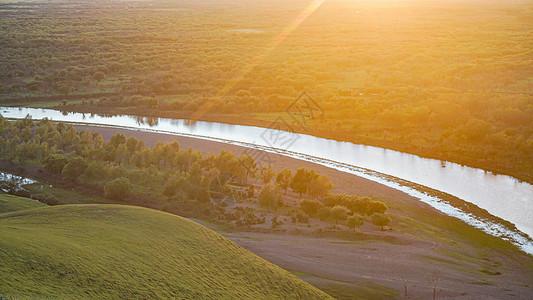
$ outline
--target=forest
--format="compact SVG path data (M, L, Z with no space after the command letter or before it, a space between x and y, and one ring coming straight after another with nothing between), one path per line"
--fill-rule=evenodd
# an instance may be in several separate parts
M531 56L533 19L533 4L527 1L500 2L496 1L459 2L450 0L429 1L410 1L408 6L396 1L326 1L288 35L280 35L310 3L306 1L211 1L194 2L177 0L156 2L100 1L68 1L4 3L0 5L0 105L50 106L64 109L186 118L206 109L199 117L205 120L232 120L239 123L267 126L285 113L290 104L305 90L319 105L325 113L312 119L304 126L288 119L294 130L324 137L383 147L463 164L513 176L524 181L533 182L533 65Z

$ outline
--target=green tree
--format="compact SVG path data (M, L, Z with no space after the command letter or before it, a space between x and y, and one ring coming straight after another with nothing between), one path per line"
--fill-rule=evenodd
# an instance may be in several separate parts
M47 170L49 170L54 173L60 173L68 162L68 161L67 157L63 154L49 154L44 160L44 165Z
M63 167L62 171L62 175L65 180L68 180L76 182L79 176L84 173L84 172L88 166L87 162L82 158L80 157L76 157L76 158L72 160Z
M122 177L120 177L108 182L104 187L105 196L113 199L120 200L121 200L130 195L132 188L132 187L131 183L128 178Z
M113 146L113 148L117 148L120 144L122 144L126 143L126 137L121 133L117 133L113 135L110 140L109 145Z
M163 195L169 197L169 198L175 195L176 193L176 184L172 182L168 182L165 186L163 191Z
M91 162L90 162L84 172L78 177L78 181L84 184L89 184L100 181L105 178L106 178L108 174L107 173L105 169L103 167L101 163L95 161Z

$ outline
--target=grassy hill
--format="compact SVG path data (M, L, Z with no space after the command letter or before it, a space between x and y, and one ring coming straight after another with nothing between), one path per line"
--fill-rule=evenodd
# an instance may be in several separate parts
M47 206L46 204L28 198L15 196L8 194L0 194L0 214L3 213L15 211L28 209L33 208Z
M222 298L255 299L316 299L329 297L324 293L286 271L258 257L209 229L181 217L144 208L116 205L65 205L30 209L0 214L0 296L17 298L25 296L83 298L164 298L170 297L204 299Z

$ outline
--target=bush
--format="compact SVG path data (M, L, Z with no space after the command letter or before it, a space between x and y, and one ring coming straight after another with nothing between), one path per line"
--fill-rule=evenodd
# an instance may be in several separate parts
M309 216L307 214L300 212L299 211L296 215L296 219L297 219L299 223L308 223L309 221Z
M364 220L363 217L357 214L355 214L353 215L348 217L347 220L347 226L350 228L354 229L358 228L364 224Z
M303 211L310 216L315 216L317 213L319 209L323 207L323 205L320 201L316 200L310 200L306 199L300 202L300 207L302 211Z
M323 221L327 221L331 216L331 208L327 207L321 207L323 208L319 209L317 213L320 220Z
M247 197L249 198L253 198L255 195L255 190L254 185L250 185L247 190Z
M107 183L104 187L105 196L114 199L118 200L122 200L123 198L128 196L131 192L132 186L128 178L122 177L113 180Z
M50 194L44 193L46 194L39 193L31 195L31 198L51 206L60 204L56 197Z
M283 200L281 191L279 187L270 184L266 184L261 190L258 197L259 199L259 205L265 207L269 209L277 209L277 208L282 206L283 204Z
M391 222L391 218L390 215L386 214L374 213L371 218L372 225L373 224L381 227L381 230L384 230L384 226L386 226Z
M50 154L45 158L44 163L45 168L50 171L54 173L61 173L61 172L66 164L68 163L68 159L66 158L64 154Z
M343 206L337 205L331 209L331 217L336 220L346 220L349 213L349 210Z
M76 182L79 176L84 173L88 166L87 162L82 158L81 157L77 157L68 163L63 167L62 174L64 179L66 180L70 180Z
M271 220L272 229L273 228L279 227L278 226L283 224L283 221L282 220L278 220L278 217L277 216L273 216Z
M384 214L387 209L387 207L383 202L379 201L372 201L368 203L366 215L372 215L375 213Z

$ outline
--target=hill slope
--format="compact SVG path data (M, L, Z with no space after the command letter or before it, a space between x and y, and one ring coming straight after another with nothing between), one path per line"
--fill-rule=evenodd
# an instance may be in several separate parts
M166 298L170 297L191 298L287 299L292 298L307 299L328 298L326 294L282 269L256 256L209 229L181 217L145 208L115 205L67 205L32 209L0 214L0 290L4 296L14 296L37 295L47 297L92 298Z
M34 208L47 206L47 205L38 201L23 197L16 196L8 194L0 194L0 214L3 213Z

